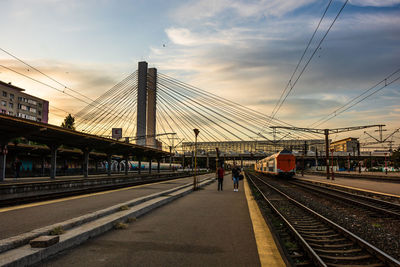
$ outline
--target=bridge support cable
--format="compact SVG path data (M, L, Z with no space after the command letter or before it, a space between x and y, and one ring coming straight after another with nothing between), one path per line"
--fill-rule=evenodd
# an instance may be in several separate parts
M135 111L131 110L134 109L136 105L136 102L134 98L130 98L128 97L125 99L129 100L122 103L120 108L122 113L121 112L121 116L122 118L126 118L128 119L123 119L113 120L111 117L107 122L107 124L103 124L97 131L96 134L101 135L103 135L107 133L109 134L110 133L110 129L115 127L120 128L124 128L124 125L126 125L126 123L129 123L129 114ZM133 127L133 125L128 125L129 127ZM127 132L129 128L125 128Z
M135 101L135 96L129 97L125 97L130 94L134 94L137 90L127 87L125 90L120 92L117 96L107 103L109 110L112 110L113 112L118 114L118 117L114 117L112 114L105 112L100 113L95 115L97 116L92 120L91 119L91 124L87 125L83 130L97 134L110 122L120 122L121 120L130 121L121 115L121 113L124 109L125 105L131 101Z
M206 115L214 116L215 121L211 120L208 116L207 118L215 124L217 120L221 123L223 123L229 127L230 125L232 128L230 132L233 136L234 136L242 141L244 140L243 138L239 137L239 135L233 133L232 130L235 129L236 131L240 131L234 127L232 127L232 125L240 127L254 134L258 134L251 129L233 120L224 114L222 113L217 112L216 110L211 108L205 104L199 103L201 102L197 100L189 97L171 88L167 88L171 91L175 93L179 96L189 101L193 104L198 105ZM243 134L247 136L249 138L251 138L251 135L250 135L244 131L243 130ZM226 129L227 128L221 126L222 128L228 132L230 131Z
M116 108L116 101L124 99L123 96L131 89L124 88L119 89L121 90L116 91L115 95L103 102L104 106L108 106L106 111L101 111L95 110L89 111L88 115L84 117L85 121L78 119L77 124L80 130L88 132L92 132L92 129L101 125L100 123L104 121L109 118L118 119L127 119L120 116L120 112ZM113 116L116 112L119 116Z
M95 100L104 107L108 109L99 110L94 108L95 107L88 106L84 108L79 112L78 111L79 116L76 123L77 125L77 129L86 132L95 134L104 133L105 126L112 122L119 122L124 121L129 123L132 120L121 115L125 109L133 105L136 100L135 95L137 91L137 75L136 72L129 76L102 95Z
M123 85L127 83L126 82L130 80L134 80L137 75L137 71L134 72L125 78L103 94L94 100L93 102L100 103L98 104L103 105L102 101L107 98L111 95ZM76 112L76 116L81 117L86 114L88 114L93 113L89 111L94 109L94 106L90 105L88 105L82 109L77 113Z
M181 127L186 123L182 122L179 118L180 123L177 123L172 117L171 124L168 120L168 118L171 119L171 117L167 111L165 109L166 106L162 105L160 107L162 111L161 113L163 119L170 128L172 130L177 133L178 136L183 136L185 140L189 140L193 137L191 137L191 133L189 128L191 128L190 126L188 127ZM172 140L168 140L170 141L170 145L172 146ZM176 126L177 127L172 127L172 124Z
M189 133L188 137L189 137L188 141L192 139L192 132L194 128L198 127L199 123L199 121L202 125L206 125L207 122L201 118L199 118L197 114L193 114L189 113L183 109L180 108L175 99L171 97L170 100L166 100L162 95L163 94L159 94L160 99L160 103L163 104L164 107L170 111L166 113L171 117L169 118L176 123L175 121L170 115L170 113L174 115L180 122L184 127L185 125L185 130ZM204 127L204 133L211 136L211 138L215 140L215 138L212 133L211 133L207 130ZM172 110L173 107L175 107L175 110ZM169 97L168 93L166 97ZM210 125L213 127L213 124ZM194 119L198 119L197 121ZM188 125L189 123L189 127L187 127ZM199 138L202 139L202 137Z
M220 97L216 95L180 81L159 72L159 79L167 83L174 85L174 88L178 88L186 94L191 94L195 97L202 98L208 103L212 102L219 106L228 107L234 109L231 113L235 112L243 114L247 114L252 117L263 121L260 125L266 120L270 118L264 114L251 109L229 100ZM297 134L295 133L292 135L302 138L307 138L309 139L316 138L317 135L301 134L302 133ZM276 125L289 126L294 126L277 119L273 119ZM271 129L268 130L271 131Z
M192 132L194 128L198 127L200 121L200 123L204 126L206 122L196 114L192 114L183 108L180 107L179 102L175 102L175 99L171 98L167 100L160 93L160 103L166 105L164 106L172 112L174 111L170 110L170 106L174 108L177 114L175 114L177 118L185 127L188 132L189 132L189 136L192 136ZM217 140L217 138L213 135L212 131L210 132L205 127L203 132L204 132L206 136L210 136L212 140ZM221 135L224 136L223 134L218 131L218 129L214 129L214 127L211 123L211 130L214 130ZM199 138L201 141L204 134L203 134ZM187 120L187 123L184 121ZM190 140L191 138L187 139ZM187 125L190 124L189 126Z
M134 84L128 83L126 84L125 84L116 91L102 102L103 105L107 107L108 110L112 110L112 107L115 106L115 101L123 98L124 94L126 94ZM110 114L106 111L102 111L94 110L93 109L88 111L86 116L83 118L85 118L90 121L95 122L96 119L103 118L105 114Z
M183 119L189 120L192 124L190 129L189 130L190 133L192 133L193 129L197 127L199 127L199 122L203 125L208 125L211 129L211 131L207 131L204 127L203 131L204 130L210 135L212 139L217 140L218 138L212 134L214 132L219 135L223 137L227 141L228 137L218 130L218 124L211 124L204 119L197 113L193 113L191 108L184 104L184 102L179 100L168 92L164 92L162 89L160 92L165 94L160 94L160 98L167 104L167 107L171 104L175 107L177 111L182 118Z
M121 111L124 110L123 108L126 103L132 101L132 99L130 98L126 98L122 97L126 94L124 91L118 99L110 108L112 110L119 113L120 117L116 119L112 116L107 115L109 114L99 114L99 116L97 116L95 120L93 120L88 131L92 132L95 134L99 134L99 131L101 131L111 122L115 122L113 123L117 124L122 120L128 121L127 120L123 115L121 116ZM115 108L118 107L118 110Z
M204 113L198 112L201 110L197 110L192 107L192 105L188 105L187 106L194 112L196 112L204 118L209 122L219 126L219 127L223 129L228 133L229 133L237 139L243 141L243 138L240 137L229 130L224 126L220 124L216 121L214 121L215 117L211 117L214 119L212 119L208 116L212 116L212 114L211 114L205 110L204 111L203 109ZM182 97L187 100L192 104L199 104L196 101L183 95L178 93L177 95ZM220 119L217 120L223 123L224 123L224 121ZM169 92L175 92L175 91L169 88L170 89ZM195 107L198 109L200 107L196 107L196 105L193 105ZM176 98L175 95L174 98ZM232 127L231 131L233 129Z

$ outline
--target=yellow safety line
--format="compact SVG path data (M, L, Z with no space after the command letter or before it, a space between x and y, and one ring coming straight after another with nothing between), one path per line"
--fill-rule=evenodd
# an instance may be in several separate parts
M261 213L257 204L251 192L248 184L246 179L244 179L244 185L245 193L248 205L254 233L256 241L261 266L286 266L276 245L269 228L266 223L264 218Z
M51 200L32 203L15 206L0 208L0 213L15 210L32 207L45 205L55 203L71 200L89 197L93 196L106 194L120 191L129 190L135 188L143 187L158 184L169 182L171 181L169 180L167 181L163 181L154 183L139 185L124 188L116 189L105 191L94 193L80 195L57 199ZM183 179L187 179L187 177L185 178L174 179L174 181L183 180Z
M377 191L374 191L362 188L354 187L349 186L335 183L331 182L327 182L318 180L303 178L296 178L300 180L310 181L314 181L320 183L326 184L333 185L345 188L352 189L356 190L361 191L378 194L387 196L400 198L400 195L391 194Z

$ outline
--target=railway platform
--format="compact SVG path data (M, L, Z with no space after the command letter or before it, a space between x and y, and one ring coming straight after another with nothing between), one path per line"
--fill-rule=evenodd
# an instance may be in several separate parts
M338 186L350 189L354 189L368 192L372 193L376 193L398 198L400 199L400 183L394 182L383 181L371 180L359 179L349 178L337 177L333 180L329 180L322 176L306 174L302 177L301 175L296 175L295 178L332 185Z
M256 204L245 181L240 181L240 192L233 192L232 182L229 174L224 180L224 191L218 191L216 182L202 189L177 200L142 217L125 229L111 231L64 253L41 264L45 266L158 266L286 266Z

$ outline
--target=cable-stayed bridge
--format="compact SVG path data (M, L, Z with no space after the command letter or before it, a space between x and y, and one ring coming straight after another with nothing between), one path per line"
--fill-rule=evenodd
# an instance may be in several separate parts
M278 130L269 126L283 126L290 127L291 125L276 118L272 118L260 112L256 111L212 93L183 82L159 72L154 68L148 68L147 62L139 62L137 70L93 101L76 114L76 122L77 130L88 133L107 137L111 137L112 128L122 128L122 140L140 145L167 150L178 154L189 153L194 150L194 142L195 136L193 132L195 128L200 130L197 146L200 154L216 153L216 147L224 154L233 156L244 155L254 155L263 156L267 153L276 151L285 147L291 149L303 149L305 141L312 150L323 147L323 139L319 136L314 134L291 131L286 129Z

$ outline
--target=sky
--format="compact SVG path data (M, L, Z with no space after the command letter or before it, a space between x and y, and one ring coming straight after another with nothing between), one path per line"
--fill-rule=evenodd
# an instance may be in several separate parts
M137 62L145 60L158 71L266 114L270 115L293 72L328 3L326 0L194 0L183 1L139 0L134 1L88 0L0 0L0 7L3 12L0 18L0 47L18 57L69 87L93 98L103 93L137 69ZM319 49L317 44L342 6L344 0L333 0L305 59L309 57L314 49L318 48L315 55L275 117L299 127L307 127L346 103L400 68L400 0L350 0ZM373 124L386 124L388 129L400 128L400 81L397 81L349 110L322 124L319 128L332 128ZM0 67L0 80L25 88L27 92L50 101L50 123L60 124L66 114L58 108L75 114L87 104ZM0 64L50 84L62 91L63 87L30 69L0 50Z

